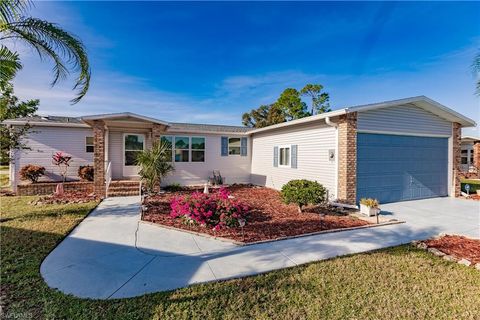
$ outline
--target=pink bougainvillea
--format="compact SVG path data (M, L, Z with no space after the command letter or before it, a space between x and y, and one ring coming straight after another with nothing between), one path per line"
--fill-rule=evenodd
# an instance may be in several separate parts
M224 227L239 227L239 219L246 219L249 209L246 205L230 197L230 192L225 188L221 188L218 192L207 194L195 192L190 195L174 197L170 203L171 211L170 216L173 218L180 218L184 219L186 223L194 223L205 226L210 227L216 231Z

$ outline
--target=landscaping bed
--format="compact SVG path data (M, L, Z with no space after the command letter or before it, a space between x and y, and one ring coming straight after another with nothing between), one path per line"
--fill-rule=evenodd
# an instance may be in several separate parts
M349 213L329 206L314 206L306 207L302 213L298 212L297 206L284 204L278 191L269 188L244 185L235 185L228 188L232 196L249 207L247 221L242 233L241 227L229 228L224 228L215 231L210 228L198 225L186 224L180 219L175 219L170 216L170 205L172 198L193 193L196 189L185 189L181 191L172 192L146 197L144 203L146 209L142 216L142 220L168 226L230 239L246 243L283 238L322 231L365 226L370 224L369 222L350 216Z
M49 195L39 197L34 200L30 203L34 205L57 204L83 203L95 201L99 201L101 199L93 193L91 193L80 191L65 191L62 195L53 193Z
M465 259L469 261L473 265L480 264L480 240L467 238L462 236L452 235L445 235L438 238L428 240L424 242L428 248L434 248L442 252L447 255L451 256L457 260Z

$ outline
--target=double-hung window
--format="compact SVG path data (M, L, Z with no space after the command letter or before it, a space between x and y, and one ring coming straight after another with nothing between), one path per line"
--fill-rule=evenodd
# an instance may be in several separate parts
M190 161L189 157L190 149L190 139L189 137L179 136L174 138L175 140L175 162L188 162Z
M231 155L240 155L241 151L241 138L228 138L228 154Z
M87 135L85 142L85 152L88 153L93 153L94 151L94 137L88 136Z
M289 145L287 146L280 146L279 149L279 166L282 167L290 167L291 165L291 146Z
M191 156L192 162L204 162L205 160L205 138L201 137L192 137L191 140Z
M162 136L160 139L161 142L167 145L167 157L171 163L173 157L172 151L173 147L173 137L171 136Z

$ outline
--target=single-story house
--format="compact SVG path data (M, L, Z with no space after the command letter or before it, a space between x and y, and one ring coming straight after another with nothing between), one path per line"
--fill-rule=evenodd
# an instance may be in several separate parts
M48 173L44 179L58 179L58 173L51 163L52 154L60 150L73 156L74 164L69 173L72 179L76 177L76 167L92 163L95 169L94 191L102 196L107 194L111 180L138 179L138 169L134 161L137 151L150 147L154 140L163 139L172 142L172 160L177 170L163 182L187 185L204 184L215 169L219 170L227 183L249 183L279 189L290 180L303 178L317 181L327 187L329 200L355 204L362 197L378 198L380 203L444 196L456 196L460 195L461 128L476 126L474 121L424 96L350 107L258 129L234 126L178 123L169 122L127 112L86 116L78 118L60 117L38 117L7 120L6 125L15 126L32 125L32 131L25 140L30 149L13 151L14 160L10 173L14 188L19 184L19 169L26 164L37 164L46 167Z
M468 173L477 173L480 168L480 138L475 137L471 136L462 136L461 141L461 168L463 172Z

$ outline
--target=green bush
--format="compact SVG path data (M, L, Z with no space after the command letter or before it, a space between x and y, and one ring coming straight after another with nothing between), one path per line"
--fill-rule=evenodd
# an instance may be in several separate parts
M78 170L78 176L83 180L89 181L93 181L94 179L94 167L89 165L85 165L87 166L80 166Z
M292 180L290 181L282 187L281 194L283 201L287 204L296 203L301 213L304 205L311 204L318 204L324 202L326 199L326 189L322 185L315 181L311 181L303 179L301 180Z
M480 190L480 180L466 179L461 181L461 190L464 192L466 192L465 185L468 184L470 185L470 194L475 193L476 193L476 190Z
M37 182L39 178L45 174L45 168L42 166L35 165L31 164L28 164L21 168L20 173L19 171L22 180L29 180L33 183Z
M173 183L164 187L164 190L171 192L183 191L183 187L178 183Z

